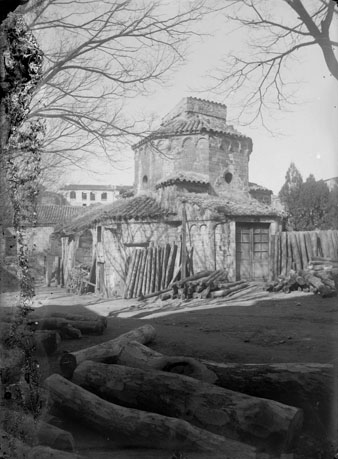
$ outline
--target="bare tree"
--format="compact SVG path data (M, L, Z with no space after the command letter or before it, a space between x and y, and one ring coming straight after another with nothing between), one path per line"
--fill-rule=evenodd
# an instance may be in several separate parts
M242 94L238 119L245 120L248 124L260 119L265 125L266 115L271 113L271 109L284 109L295 101L292 96L297 92L298 84L292 71L296 66L302 51L307 48L316 47L321 52L328 70L334 79L338 80L338 61L335 53L338 48L338 42L333 35L337 27L338 3L332 0L281 0L272 3L268 0L228 0L223 8L227 22L234 23L244 30L248 40L244 53L225 57L223 64L214 76L216 81L213 89L227 98L233 94Z
M144 134L144 123L140 120L130 121L124 111L124 106L134 97L152 90L182 63L189 37L194 35L193 24L201 19L206 11L205 0L176 2L166 4L162 1L128 0L36 0L21 8L29 25L37 37L45 55L43 76L31 105L27 121L43 118L47 124L46 136L43 148L43 167L63 167L72 163L78 165L90 154L106 154L108 158L118 160L117 152L122 151L133 136Z

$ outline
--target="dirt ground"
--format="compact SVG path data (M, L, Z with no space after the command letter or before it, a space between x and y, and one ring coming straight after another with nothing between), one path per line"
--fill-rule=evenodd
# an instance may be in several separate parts
M230 305L215 307L211 309L200 309L148 319L139 318L121 318L114 312L108 319L108 326L102 336L85 336L80 340L63 341L57 353L49 358L47 373L59 372L58 361L60 354L65 350L72 351L114 338L123 333L146 323L152 324L157 332L156 340L150 347L167 355L183 355L223 362L236 363L272 363L305 362L331 363L338 367L338 305L337 298L329 298L323 299L314 295L305 295L297 292L289 295L271 295L251 306ZM102 437L91 432L74 421L64 420L65 426L73 432L79 452L88 458L147 459L155 458L170 459L173 455L167 452L152 450L117 449ZM320 432L303 431L295 447L293 455L284 457L299 459L333 459L337 450L337 425L328 419ZM63 300L64 293L45 292L50 301L39 301L41 311L63 311L86 314L91 310L96 298L71 297L71 301ZM95 312L108 315L107 303L103 302L95 305ZM188 453L185 457L189 459L212 457ZM336 407L332 406L333 414Z

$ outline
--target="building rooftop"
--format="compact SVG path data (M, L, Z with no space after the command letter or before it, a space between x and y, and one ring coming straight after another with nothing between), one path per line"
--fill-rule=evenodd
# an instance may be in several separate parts
M116 187L109 185L103 185L83 184L69 184L60 188L60 190L75 190L73 191L80 190L84 190L103 191L113 191L118 187Z
M272 190L269 189L265 187L255 183L251 182L249 182L249 190L252 191L261 191L270 192L268 193L272 194Z
M280 217L284 216L284 213L270 205L264 204L252 198L240 199L236 199L219 196L213 196L205 194L200 194L190 193L181 196L181 199L204 210L209 210L217 215L217 214L231 217L244 216L252 217L253 216L274 217L278 216Z
M55 226L61 223L68 221L77 216L83 213L86 208L82 207L69 206L59 205L46 205L38 204L36 208L36 224L32 223L31 227L35 226L39 227L46 226ZM9 227L13 226L13 215L12 210L9 210L6 215L6 219L2 218L2 224Z
M182 100L178 106L165 117L163 119L159 128L133 146L134 149L151 140L173 136L182 135L186 135L202 133L216 133L227 134L233 137L248 139L252 148L252 142L250 138L242 134L231 125L226 124L226 106L222 104L195 98L187 98Z
M120 221L127 220L125 221L131 220L152 219L166 216L169 213L159 205L153 198L146 196L137 196L137 197L120 200L104 205L95 205L86 212L74 219L68 224L60 226L56 231L63 234L72 234L76 232L82 231L99 223Z
M207 185L209 184L209 180L207 175L194 172L186 172L180 171L172 174L158 181L155 188L161 188L161 187L185 182L192 183Z

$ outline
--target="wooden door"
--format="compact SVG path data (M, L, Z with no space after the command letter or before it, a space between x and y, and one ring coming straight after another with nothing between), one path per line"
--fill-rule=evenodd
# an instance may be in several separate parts
M238 223L236 226L236 280L261 280L267 281L269 277L269 224L253 223Z

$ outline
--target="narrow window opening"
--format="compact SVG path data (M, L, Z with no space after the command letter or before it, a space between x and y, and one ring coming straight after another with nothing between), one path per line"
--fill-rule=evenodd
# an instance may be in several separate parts
M225 172L224 178L226 183L230 184L232 180L233 176L232 173L228 172L226 174Z
M95 193L91 192L90 195L90 199L91 201L95 201L96 198Z
M107 193L105 192L101 194L101 199L102 201L106 201L107 199Z
M142 181L142 182L145 186L148 182L148 178L147 175L144 175Z

